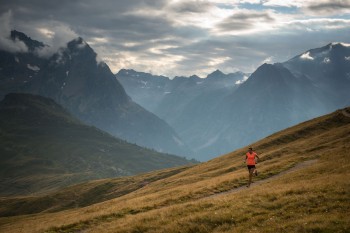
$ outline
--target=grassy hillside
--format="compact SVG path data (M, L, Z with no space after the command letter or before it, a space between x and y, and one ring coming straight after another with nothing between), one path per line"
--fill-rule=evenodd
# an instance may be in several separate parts
M67 187L60 190L41 195L9 198L0 198L0 217L37 213L42 212L55 212L67 209L82 207L90 205L122 196L137 190L147 185L152 182L169 177L182 171L189 168L188 166L183 166L185 167L171 168L142 174L142 175L123 177L111 179L107 179L95 180Z
M165 168L190 164L188 160L175 156L160 153L131 144L111 136L103 131L83 124L69 114L52 100L38 96L26 94L8 94L0 104L0 195L21 195L47 191L88 180L129 175Z
M253 179L258 182L250 188L243 187L247 181L247 172L243 160L246 147L205 163L200 164L168 177L154 181L135 191L107 201L81 208L76 208L53 213L45 213L5 218L0 218L0 232L7 232L350 232L350 219L347 218L350 208L350 158L348 154L350 147L350 107L298 125L272 135L252 145L260 155L262 161L258 164L259 176ZM311 160L315 161L307 166L297 168L297 164ZM290 171L280 176L274 176L284 171ZM237 192L225 192L235 190ZM293 167L298 169L289 170Z

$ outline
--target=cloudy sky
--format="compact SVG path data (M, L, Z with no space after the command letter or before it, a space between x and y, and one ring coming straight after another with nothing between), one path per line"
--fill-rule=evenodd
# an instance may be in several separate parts
M309 49L323 46L331 42L341 42L350 43L350 0L184 0L62 0L58 1L36 0L0 0L0 35L4 38L11 28L22 31L31 37L51 45L53 49L63 46L70 40L78 36L82 36L115 73L124 68L172 77L181 75L188 76L194 74L204 77L218 68L226 73L238 71L252 72L260 65L264 63L282 62ZM0 37L0 46L4 46L4 39Z

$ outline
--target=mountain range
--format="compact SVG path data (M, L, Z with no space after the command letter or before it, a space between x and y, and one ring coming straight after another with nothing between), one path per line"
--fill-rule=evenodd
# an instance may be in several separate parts
M146 73L122 69L115 75L125 89L135 101L167 122L180 134L188 129L198 115L205 115L215 106L220 103L220 98L228 94L237 87L236 83L242 82L247 75L240 72L229 74L225 74L218 70L214 71L205 78L200 78L195 75L188 77L175 77L173 80L163 76L155 76ZM186 136L186 142L190 139Z
M226 80L220 71L216 71L203 80L197 77L169 79L165 77L159 77L130 70L122 70L115 75L133 99L165 120L171 125L193 150L195 159L207 160L248 144L267 135L295 124L350 105L350 45L343 43L331 43L323 47L307 51L283 63L263 64L249 76L242 73L230 74L230 76L235 75L236 79L225 78L229 81L224 85L218 80ZM157 84L161 82L167 85Z
M16 54L0 51L3 58L0 62L1 95L15 91L27 92L52 98L85 123L95 126L125 140L160 151L186 156L204 161L246 145L262 137L295 124L343 107L350 105L350 45L343 43L331 43L323 47L306 51L282 63L264 64L251 74L239 73L225 74L218 70L201 79L197 76L168 78L164 76L156 76L146 73L123 69L114 76L106 64L96 60L97 55L89 45L81 38L77 38L48 58L40 57L36 51L47 47L42 43L31 39L22 33L13 31L12 38L24 41L28 48L28 52Z
M51 98L64 107L75 116L87 124L95 126L113 135L139 145L161 151L184 156L188 156L190 150L177 134L165 121L133 102L105 63L98 61L97 55L93 50L81 37L69 42L66 47L61 48L51 56L47 57L40 56L40 51L48 47L42 43L34 40L19 31L12 31L11 36L12 40L20 40L28 46L28 52L15 53L0 51L1 58L0 63L0 99L10 92L26 92Z
M141 105L150 111L155 113L168 121L169 120L166 115L172 115L176 112L178 108L182 110L183 106L187 105L188 103L195 102L195 98L204 93L213 92L219 90L223 92L231 89L235 87L236 83L242 82L248 75L240 72L225 74L218 70L217 70L210 74L205 78L201 78L195 75L189 77L177 76L172 79L164 76L159 76L137 71L130 69L123 69L116 73L115 75L130 96L132 96L133 100ZM170 106L168 111L174 110L170 113L163 110L166 105Z
M37 95L27 94L8 94L0 103L0 196L17 195L25 195L40 192L44 192L80 182L110 177L127 176L170 167L187 165L191 162L180 157L149 150L116 138L105 132L94 127L85 125L66 110L51 99Z

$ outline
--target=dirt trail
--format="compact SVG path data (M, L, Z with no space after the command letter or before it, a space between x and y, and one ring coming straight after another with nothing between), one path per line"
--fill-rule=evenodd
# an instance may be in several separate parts
M278 174L268 178L261 180L252 183L249 189L251 188L262 183L265 183L269 181L277 178L284 175L309 166L317 162L316 158L315 160L310 160L302 162L291 168ZM91 227L96 224L99 224L106 221L112 221L110 220L114 218L119 220L120 216L117 217L113 214L109 215L106 215L107 217L103 219L101 217L99 220L95 221L91 221L81 222L82 228L84 229L74 230L74 229L69 232L79 233L83 233L88 232ZM231 193L235 193L240 191L244 189L248 189L246 186L242 186L228 191L215 194L205 197L194 200L189 201L191 202L195 202L199 200L204 200L222 195L225 195ZM170 206L163 206L156 208L158 210L163 209L168 207ZM135 213L130 215L133 215L138 214L139 212ZM82 225L87 224L84 226ZM47 232L49 231L44 231Z
M265 183L269 181L277 178L287 174L301 169L309 166L317 162L317 159L313 160L310 160L302 162L291 168L278 174L262 180L256 181L255 182L251 184L249 188L245 186L246 185L240 187L229 190L230 191L223 192L216 194L204 198L202 199L207 199L215 197L222 195L225 195L231 193L235 193L240 191L244 189L250 189L253 187L262 183Z

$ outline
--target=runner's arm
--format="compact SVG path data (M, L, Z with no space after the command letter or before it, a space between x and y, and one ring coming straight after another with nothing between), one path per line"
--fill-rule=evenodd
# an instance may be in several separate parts
M257 164L257 161L261 160L260 159L258 155L256 154L255 158L256 157L257 158L256 162Z

